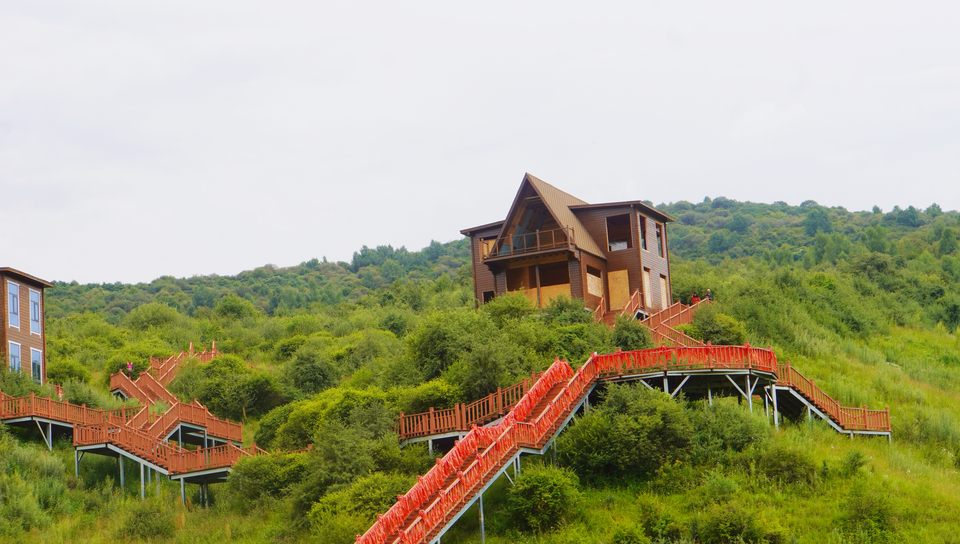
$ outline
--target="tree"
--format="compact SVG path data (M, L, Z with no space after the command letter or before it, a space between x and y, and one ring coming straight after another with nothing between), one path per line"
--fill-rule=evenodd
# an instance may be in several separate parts
M945 228L942 233L941 236L938 249L938 257L942 258L947 255L950 255L957 251L958 247L957 239L952 228Z
M830 218L826 209L822 207L816 207L807 213L804 221L804 225L807 236L813 237L819 232L830 233L832 229Z
M750 219L741 214L737 214L728 222L727 227L730 231L739 233L745 235L751 223Z

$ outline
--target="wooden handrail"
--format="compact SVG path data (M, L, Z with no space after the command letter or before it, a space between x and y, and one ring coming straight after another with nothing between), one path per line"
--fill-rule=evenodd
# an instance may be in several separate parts
M602 322L605 312L605 297L601 296L599 303L597 307L593 312L593 316L594 322L598 323Z
M636 289L620 315L632 318L636 315L636 312L640 309L642 302L642 297L639 289Z
M561 422L585 395L593 383L601 377L646 370L686 369L693 370L713 368L757 370L779 375L785 384L797 383L812 394L817 395L812 380L808 384L787 364L778 366L775 354L770 350L747 346L711 346L688 348L658 348L593 356L575 372L565 361L556 361L497 425L490 427L474 427L405 494L362 535L357 537L357 544L407 544L430 541L453 515L466 505L521 447L542 448L558 429ZM853 430L881 430L889 433L889 411L841 408L841 414ZM545 394L558 384L563 386L556 395L548 399Z
M574 231L571 227L540 231L519 234L510 234L499 238L481 239L480 250L481 261L493 258L521 254L548 249L565 248L571 248L575 245ZM523 240L523 247L518 249L513 242L519 238Z

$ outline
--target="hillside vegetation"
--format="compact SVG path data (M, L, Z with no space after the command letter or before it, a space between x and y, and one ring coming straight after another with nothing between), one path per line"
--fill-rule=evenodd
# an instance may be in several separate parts
M516 487L504 478L485 497L488 542L960 542L956 519L960 506L960 256L957 246L960 214L939 209L854 212L805 202L799 206L742 203L722 197L660 206L678 220L669 229L674 298L680 300L711 287L719 303L687 331L718 343L746 338L752 345L769 345L844 405L890 408L894 440L842 437L820 422L791 422L776 432L760 412L751 414L729 398L711 407L623 386L604 391L605 402L562 435L557 461L528 459ZM70 400L96 407L116 406L106 392L109 375L131 361L143 372L149 356L167 356L195 342L200 349L214 341L226 355L209 364L188 366L169 388L183 400L198 399L218 416L244 421L245 441L273 451L314 447L310 453L257 457L241 462L228 483L213 487L213 507L179 506L179 488L163 481L161 496L139 501L139 483L128 477L127 490L118 490L115 460L86 456L75 479L71 443L58 440L52 453L44 453L34 432L7 429L0 434L0 538L6 541L99 542L150 540L160 542L351 542L434 462L424 447L399 448L390 428L396 415L469 401L548 366L556 356L579 366L591 352L648 347L650 337L632 322L611 331L593 322L581 302L562 299L538 312L521 296L502 297L475 311L467 240L412 251L363 247L349 263L312 260L290 268L268 266L228 277L160 278L148 284L58 285L47 293L49 380L63 383ZM453 542L480 542L477 516L469 513L448 537ZM0 389L12 395L44 390L4 373Z

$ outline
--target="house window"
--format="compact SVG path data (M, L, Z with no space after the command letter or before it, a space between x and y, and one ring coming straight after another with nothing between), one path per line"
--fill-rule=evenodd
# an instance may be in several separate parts
M586 266L587 276L587 288L588 294L598 297L603 297L603 291L604 293L601 271L602 270L589 266Z
M656 230L657 244L658 254L660 257L664 256L663 231L663 226L657 222L656 226Z
M39 291L29 290L30 296L30 321L31 333L37 334L41 334L41 311L40 300L41 296Z
M11 371L20 371L20 344L13 342L9 342L8 347L10 362L10 367Z
M608 251L617 251L632 248L632 239L630 223L630 215L624 215L612 216L606 218L608 245Z
M495 295L495 291L484 291L482 294L483 303L485 304L489 302L494 299Z
M643 284L643 299L645 307L652 307L652 303L653 301L652 297L651 276L651 272L649 268L643 268L643 276L642 280Z
M14 327L19 329L20 325L19 316L19 285L12 282L8 282L8 313L9 317L8 322L10 327Z
M638 221L640 237L640 245L643 250L647 250L646 222L646 218L642 215L638 215Z
M38 384L42 384L42 351L35 349L31 349L31 368L33 380Z

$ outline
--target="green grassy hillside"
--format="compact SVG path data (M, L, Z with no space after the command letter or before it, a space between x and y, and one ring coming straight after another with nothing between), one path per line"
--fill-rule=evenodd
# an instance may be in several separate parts
M668 229L675 299L713 288L724 329L713 314L689 331L717 341L743 334L752 345L770 345L842 404L890 409L894 440L842 437L820 422L787 423L776 433L760 413L751 415L729 398L710 408L699 402L671 401L630 390L610 390L611 400L574 425L559 442L558 467L529 458L516 489L504 478L486 497L487 539L491 542L950 542L960 539L955 513L960 511L960 252L957 247L960 214L931 208L851 213L806 202L800 206L751 204L721 198L661 206L678 220ZM434 461L423 448L400 449L389 429L394 416L471 400L547 366L558 355L580 365L590 352L647 346L650 338L626 324L613 333L594 323L577 301L561 301L540 314L519 297L505 297L474 311L467 241L431 245L420 252L364 247L349 264L312 260L290 268L265 267L228 277L161 278L148 284L60 285L47 292L49 378L64 383L69 399L90 406L114 407L105 390L108 376L132 359L142 371L149 355L163 356L215 340L226 356L214 364L189 366L170 387L183 400L199 399L218 415L245 422L245 440L269 449L298 449L314 443L312 453L258 458L240 463L229 483L213 487L215 504L208 509L179 505L179 487L161 481L161 495L141 503L134 477L118 490L116 460L86 456L75 479L71 444L59 440L52 454L43 453L33 432L11 429L0 432L0 537L5 541L78 542L152 541L166 542L350 542ZM468 514L449 537L452 542L480 542L476 516ZM30 392L31 385L4 373L0 389L12 395ZM541 511L534 499L546 493L558 509Z

